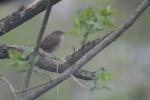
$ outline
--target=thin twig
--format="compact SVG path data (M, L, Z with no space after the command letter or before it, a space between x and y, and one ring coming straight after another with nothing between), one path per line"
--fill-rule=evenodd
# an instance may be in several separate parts
M47 2L45 1L47 0L35 0L38 2L34 2L32 3L28 6L27 7L23 6L21 7L17 10L11 14L7 16L0 20L0 36L4 35L8 32L15 28L21 24L22 24L33 17L37 15L41 12L46 9ZM54 5L63 0L50 0L51 3L52 1L52 5Z
M12 84L2 75L0 75L0 80L4 82L5 84L6 82L6 84L10 89L15 99L16 100L18 100L18 98L16 94L16 92Z
M62 75L55 79L50 82L45 83L45 85L42 85L44 86L38 88L31 92L32 91L28 91L29 95L28 93L28 99L26 100L31 100L35 99L43 94L52 88L54 88L58 84L65 80L80 69L82 67L90 60L95 56L101 51L109 45L114 41L130 27L144 11L150 4L150 0L143 0L137 8L128 18L121 26L118 30L114 32L109 35L102 41L98 44L91 50L82 57L82 58L69 68L63 73L62 74Z
M47 9L44 17L40 31L37 39L36 46L34 49L33 56L32 55L33 58L31 59L35 59L37 57L39 50L39 46L41 41L44 34L44 32L46 28L46 27L49 17L51 11L52 5L49 0L47 0L48 2ZM25 90L29 85L31 78L32 73L34 66L34 65L32 62L31 65L29 69L28 70L24 83L23 90Z
M87 90L90 90L90 88L85 85L78 80L77 78L72 75L71 74L72 79L81 87Z
M56 89L56 100L59 100L59 86L57 84ZM58 73L59 69L59 64L57 64L57 65L56 77L60 76L59 75L59 71Z
M30 88L28 88L24 90L18 90L14 93L18 94L21 94L26 92L29 91L33 90L42 86L46 84L44 83ZM48 80L51 81L51 80L52 79Z
M43 86L37 88L33 91L31 92L33 93L30 93L31 91L26 92L29 93L28 96L28 100L32 100L38 97L49 90L50 89L54 87L58 84L60 83L69 77L72 73L76 72L76 70L78 70L83 66L82 64L89 61L89 60L97 54L94 53L97 53L104 49L106 47L119 37L123 32L127 30L142 13L149 5L150 4L150 0L144 0L137 9L128 19L118 30L119 31L113 32L113 33L109 35L105 38L95 47L84 55L77 63L72 66L64 73L56 79L55 78L52 82L48 82L44 84L43 85ZM92 56L90 56L91 54L92 52ZM89 57L91 58L86 58ZM72 69L73 68L75 69Z
M83 38L81 44L82 46L86 44L85 43L87 42L88 37L90 33L89 28L85 34L84 32Z
M82 55L82 56L97 44L98 44L97 42L96 44L92 44L92 45L89 44L85 47L88 47L86 51L84 50L83 49L85 48L83 48L79 50L75 50L69 57L70 59L63 63L61 64L59 64L59 68L58 72L61 73L63 72L69 67L79 59L81 58L81 55ZM51 72L55 72L55 74L57 70L55 70L57 67L57 62L51 61L53 59L49 60L51 59L45 59L49 57L45 55L44 56L42 55L40 55L38 63L35 65L39 68L43 70L45 70ZM0 59L5 59L9 58L9 56L8 51L12 49L18 50L18 51L22 52L28 47L13 45L0 45L0 51L4 51L2 52L0 52ZM88 80L86 81L92 80L93 75L94 77L94 73L93 71L83 70L82 69L73 75L76 76L74 77L84 80ZM67 63L66 62L69 62L72 61L72 64L70 66L70 63L65 64ZM94 41L98 40L97 39L91 42L95 43L94 42ZM73 60L71 59L75 59L77 60L71 61ZM81 53L84 51L84 54L82 54ZM79 57L78 59L75 58ZM79 52L78 53L78 54L75 53ZM71 56L74 55L76 56ZM26 71L28 70L23 70Z

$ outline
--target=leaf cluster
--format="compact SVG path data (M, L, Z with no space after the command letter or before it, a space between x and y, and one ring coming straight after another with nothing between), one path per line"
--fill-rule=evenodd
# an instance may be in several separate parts
M108 27L114 27L113 20L112 16L115 10L113 9L109 6L105 7L98 7L96 8L88 7L77 11L73 18L72 17L73 23L73 27L68 33L75 35L77 35L83 37L82 39L87 38L88 38L88 35L95 33L101 32L102 31L108 29ZM87 39L83 40L86 41L86 40Z
M103 68L101 68L95 72L95 76L93 78L93 83L94 83L92 88L90 89L92 90L96 89L100 89L105 88L103 89L111 90L107 85L107 81L111 80L112 78L112 77L111 73L107 71Z
M27 47L29 48L25 48L23 52L19 51L16 49L11 49L8 51L9 55L9 60L8 58L9 64L10 65L25 65L29 64L29 61L25 59L29 56L29 53L30 55L33 50L33 47Z

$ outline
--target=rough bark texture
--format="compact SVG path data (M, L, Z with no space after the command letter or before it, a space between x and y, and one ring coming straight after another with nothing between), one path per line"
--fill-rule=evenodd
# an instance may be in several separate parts
M41 12L46 9L47 5L47 4L46 0L37 0L38 2L33 3L27 6L23 6L15 12L0 20L0 36L1 36L13 29L23 23L35 16L39 14ZM51 1L53 5L54 5L62 0L50 0L50 3Z

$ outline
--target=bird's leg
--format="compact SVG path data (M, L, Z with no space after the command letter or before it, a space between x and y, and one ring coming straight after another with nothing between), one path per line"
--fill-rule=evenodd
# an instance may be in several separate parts
M51 59L58 60L58 58L56 58L56 56L52 53L51 52L52 57L51 55Z
M60 60L60 58L58 58L55 56L54 55L52 59L56 60Z

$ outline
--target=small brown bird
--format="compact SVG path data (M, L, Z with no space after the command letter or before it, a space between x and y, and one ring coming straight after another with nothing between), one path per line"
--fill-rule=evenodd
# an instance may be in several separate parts
M42 42L41 43L40 48L44 51L48 53L51 53L57 49L60 45L62 38L62 37L64 33L65 32L59 31L55 31L53 32L44 38Z

